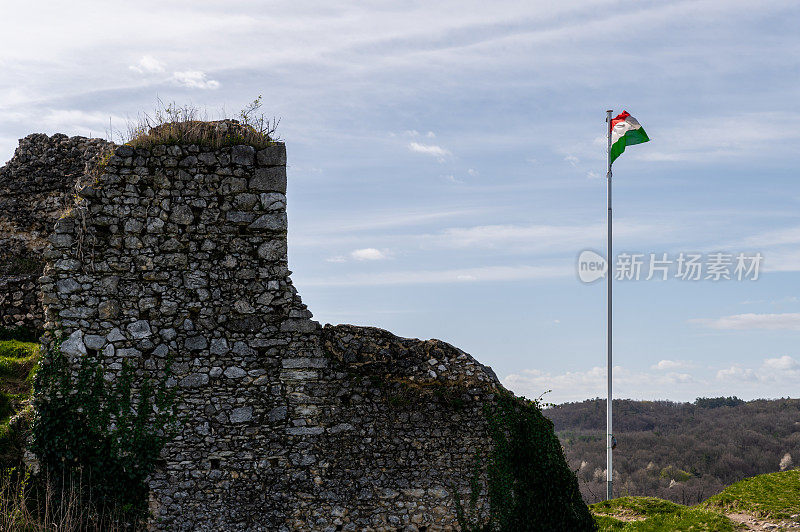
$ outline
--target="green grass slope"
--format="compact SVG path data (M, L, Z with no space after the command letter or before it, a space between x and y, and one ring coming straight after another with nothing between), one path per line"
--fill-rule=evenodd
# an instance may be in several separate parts
M12 340L0 341L0 468L13 467L19 463L27 425L26 413L29 412L28 401L31 396L33 379L39 356L39 345L35 343Z
M591 505L590 509L600 532L615 531L738 531L742 528L723 514L741 513L769 520L788 520L800 522L800 469L783 472L755 476L733 484L720 493L697 505L689 507L652 497L624 497Z
M734 484L699 505L710 510L730 512L740 512L771 519L791 519L800 522L800 518L791 516L800 516L800 470L792 470L748 478Z
M594 515L599 532L614 531L635 531L639 532L650 531L714 531L725 532L737 530L736 525L729 519L719 513L695 507L688 507L660 499L647 497L624 497L591 505L590 508Z

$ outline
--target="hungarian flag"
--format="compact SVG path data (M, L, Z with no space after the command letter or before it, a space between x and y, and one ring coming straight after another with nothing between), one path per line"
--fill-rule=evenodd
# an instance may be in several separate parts
M647 142L650 140L638 121L625 111L624 111L611 121L611 146L609 154L609 164L613 163L616 158L624 152L627 145L633 145Z

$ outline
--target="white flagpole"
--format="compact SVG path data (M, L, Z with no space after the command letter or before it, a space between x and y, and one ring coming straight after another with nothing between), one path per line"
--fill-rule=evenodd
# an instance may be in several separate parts
M612 434L612 268L613 264L612 249L612 176L610 156L611 142L611 130L612 110L607 110L607 159L608 163L607 176L607 267L606 271L607 285L607 439L607 481L606 500L613 499Z

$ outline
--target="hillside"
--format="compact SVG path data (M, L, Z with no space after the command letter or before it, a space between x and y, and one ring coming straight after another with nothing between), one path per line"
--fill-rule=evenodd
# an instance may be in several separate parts
M624 497L594 504L591 508L600 532L620 531L704 530L717 532L740 530L800 530L800 471L794 470L748 478L728 487L720 493L697 505L691 507L652 497Z
M800 399L757 400L746 402L733 398L703 398L691 403L614 400L614 434L618 443L614 452L615 496L655 496L682 504L696 504L721 491L726 486L745 478L790 468L800 462ZM576 471L584 498L589 504L605 499L605 400L596 399L558 405L543 411L553 422L571 468Z

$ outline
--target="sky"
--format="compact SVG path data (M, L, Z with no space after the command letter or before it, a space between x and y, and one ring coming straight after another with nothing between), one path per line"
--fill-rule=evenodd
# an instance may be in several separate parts
M644 258L640 280L614 280L614 397L690 401L703 396L735 395L745 399L800 396L800 149L800 5L795 2L694 1L452 2L213 2L200 0L164 2L33 2L5 5L0 31L0 161L10 159L20 137L39 132L121 139L129 125L164 101L195 106L211 119L234 115L261 94L267 116L280 118L278 133L288 147L289 259L295 285L319 322L371 325L408 337L437 338L456 345L493 368L503 383L515 393L556 403L606 396L606 282L582 283L576 269L578 254L587 249L606 255L606 109L627 110L642 123L652 142L630 147L614 164L614 252ZM696 255L704 268L699 281L676 277L679 256ZM715 252L729 258L731 279L705 279ZM758 270L738 281L733 275L738 255L762 258ZM647 281L650 253L672 262L665 281L659 272Z

